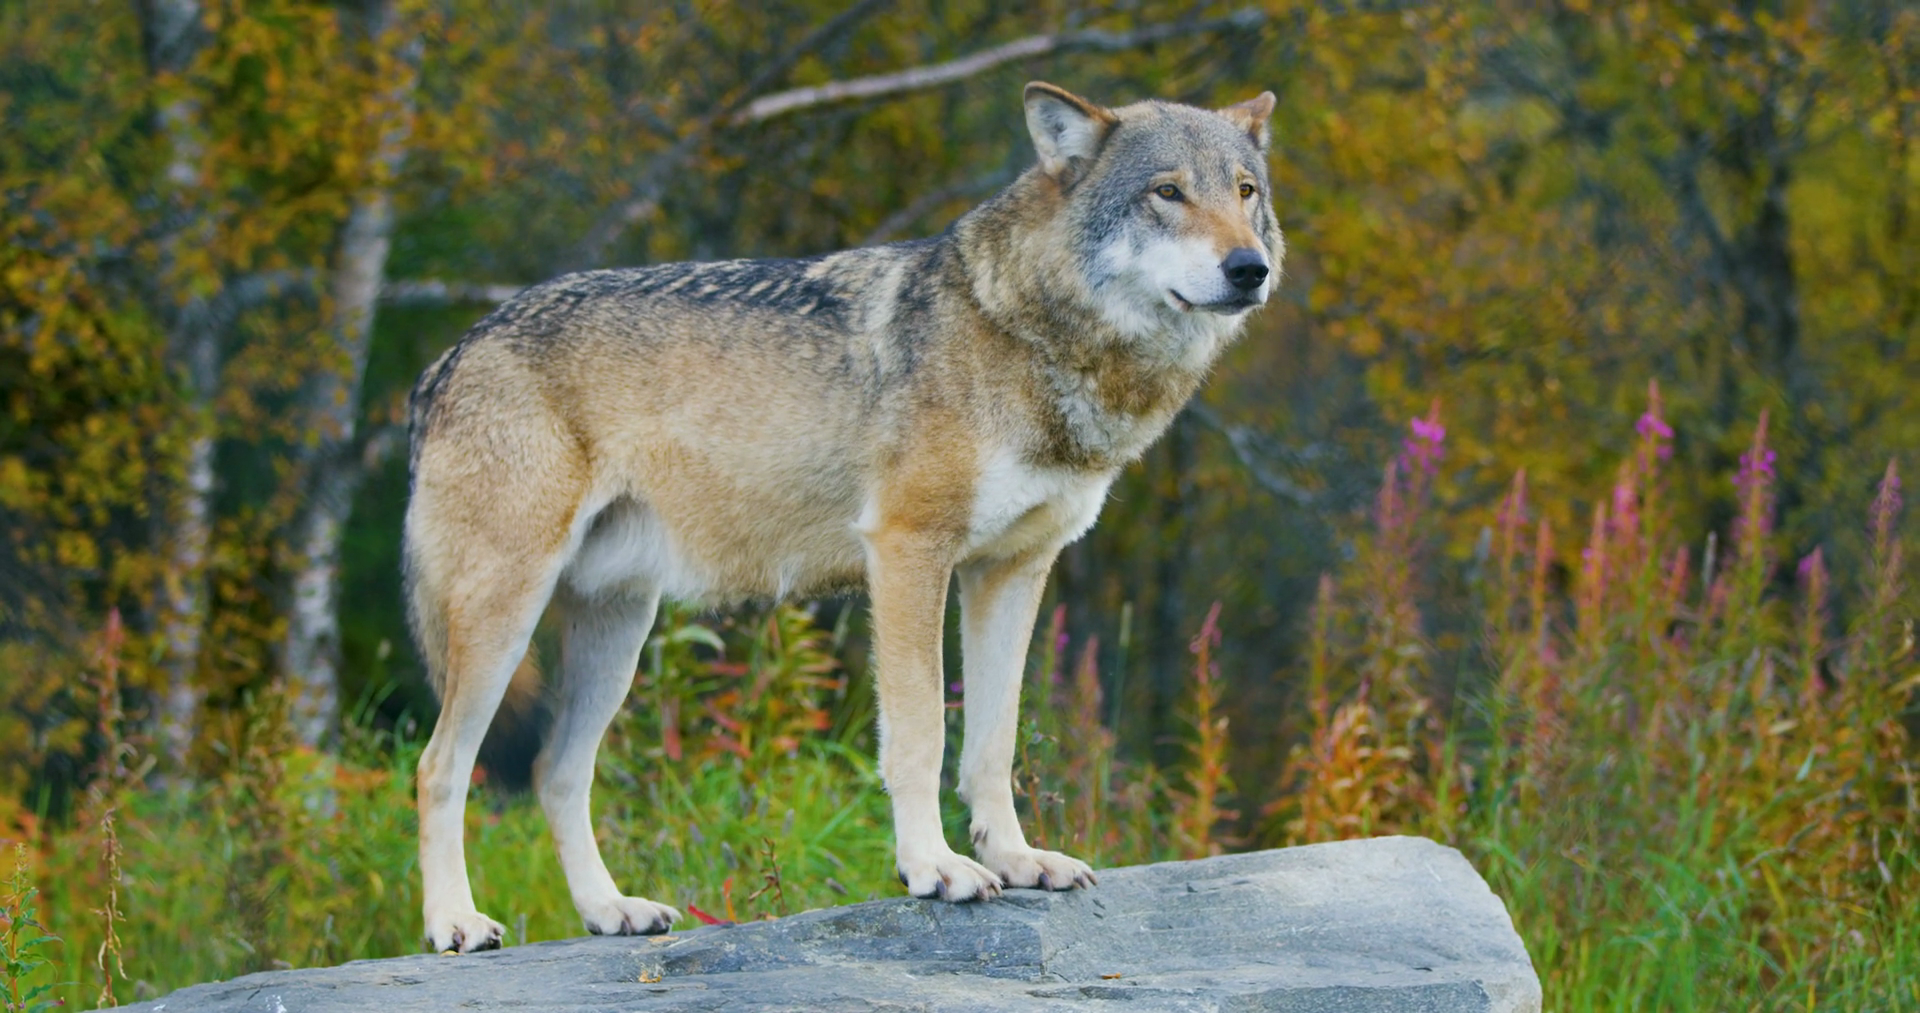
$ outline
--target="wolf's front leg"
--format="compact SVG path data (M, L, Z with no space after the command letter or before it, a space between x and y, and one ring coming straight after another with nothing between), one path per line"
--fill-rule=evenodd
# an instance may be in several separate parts
M1018 709L1023 670L1041 596L1056 552L1049 550L1010 559L973 563L960 567L965 710L965 732L959 787L972 812L971 835L977 857L1009 886L1064 890L1097 882L1091 868L1084 862L1060 853L1032 848L1026 842L1014 807L1011 774L1018 727Z
M883 531L868 536L868 562L877 651L882 773L894 806L898 876L915 897L965 901L996 895L1003 882L983 865L954 853L946 841L939 812L939 785L944 743L944 710L940 679L946 588L951 572L946 546L912 534Z

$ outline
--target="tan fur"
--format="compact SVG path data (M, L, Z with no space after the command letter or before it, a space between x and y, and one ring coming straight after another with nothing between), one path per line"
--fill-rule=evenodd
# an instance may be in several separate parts
M1215 113L1153 103L1106 110L1046 84L1026 93L1040 164L941 238L797 261L684 265L572 275L532 289L488 318L424 374L414 397L413 491L407 516L406 553L413 623L443 710L419 770L425 917L431 946L464 951L498 945L501 927L476 910L465 876L459 810L481 736L510 689L525 695L523 659L536 621L551 606L564 628L553 728L533 772L578 909L591 932L660 932L678 912L617 890L598 854L588 813L594 747L624 695L660 596L708 602L832 593L865 585L873 600L884 777L893 796L900 876L912 893L961 900L992 896L1008 885L1065 889L1094 882L1084 862L1027 847L1014 814L1010 777L1020 674L1047 572L1060 547L1090 527L1113 476L1158 437L1273 282L1222 281L1229 253L1251 251L1277 275L1283 245L1266 195L1265 134L1271 95ZM938 794L942 744L941 641L948 582L959 573L967 706L961 790L973 809L976 861L955 854L941 835Z

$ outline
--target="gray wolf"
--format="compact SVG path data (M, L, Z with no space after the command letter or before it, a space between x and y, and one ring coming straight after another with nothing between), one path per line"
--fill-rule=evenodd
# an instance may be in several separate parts
M1268 190L1270 93L1217 111L1153 101L1106 109L1049 84L1029 84L1023 98L1037 164L937 237L801 259L686 263L570 274L530 289L485 318L420 377L411 404L411 477L404 552L411 620L442 709L417 771L423 910L429 946L464 952L499 946L503 926L477 911L465 870L462 822L467 786L490 722L525 714L539 676L524 660L542 612L556 611L563 653L533 776L578 913L594 934L664 932L679 915L672 907L621 892L598 852L588 806L597 747L628 691L661 598L707 603L868 590L875 636L881 768L894 810L897 874L912 895L962 901L990 898L1008 886L1063 890L1096 882L1086 862L1028 846L1016 815L1011 780L1020 681L1043 587L1058 550L1091 528L1114 476L1159 436L1277 282L1284 246ZM954 852L942 832L938 797L943 745L941 638L948 586L958 576L965 706L959 794L971 808L972 859Z

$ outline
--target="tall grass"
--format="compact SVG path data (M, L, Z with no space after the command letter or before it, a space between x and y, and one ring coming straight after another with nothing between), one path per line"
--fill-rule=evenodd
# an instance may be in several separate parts
M1834 573L1822 549L1789 564L1772 556L1773 462L1763 418L1732 482L1739 508L1726 537L1674 530L1664 498L1672 435L1653 390L1634 445L1578 539L1536 520L1519 474L1468 566L1472 649L1441 651L1435 629L1461 610L1430 589L1449 564L1428 550L1434 532L1453 520L1433 498L1447 434L1436 405L1389 466L1357 559L1323 581L1307 630L1293 717L1231 730L1225 717L1238 675L1217 670L1212 651L1231 630L1215 607L1193 640L1182 759L1162 770L1118 751L1093 638L1076 639L1059 608L1042 627L1026 689L1014 782L1030 840L1110 865L1383 833L1422 833L1460 846L1507 901L1556 1010L1920 1009L1914 754L1903 725L1917 682L1894 466L1863 509L1868 559L1858 573ZM7 985L54 985L76 1008L261 969L412 952L419 946L411 773L421 745L413 733L351 722L333 754L291 747L283 695L268 687L216 735L225 773L210 783L151 788L146 747L109 706L99 718L104 760L75 816L58 828L24 821L29 874L43 886L40 920L65 940L42 948L58 959ZM871 684L842 670L849 610L828 630L806 609L786 607L705 623L667 610L649 646L631 700L602 749L594 809L609 866L626 887L717 919L744 920L895 893L887 803L871 758ZM475 896L521 943L580 932L536 805L481 782L467 813ZM1238 784L1227 767L1229 735L1296 737L1279 781ZM111 633L101 656L102 701L118 700ZM950 761L959 744L957 683L949 720ZM949 837L965 840L965 810L952 804ZM1843 624L1835 589L1852 591Z
M1724 552L1711 537L1693 551L1671 527L1662 497L1671 436L1653 388L1636 447L1593 512L1568 594L1552 592L1555 534L1545 521L1529 525L1524 474L1516 476L1476 568L1482 623L1465 703L1439 728L1429 668L1436 653L1423 635L1410 574L1427 526L1420 475L1445 439L1434 418L1385 477L1373 541L1344 589L1323 583L1308 680L1311 732L1293 756L1287 793L1268 809L1275 840L1304 841L1392 831L1426 833L1462 846L1508 902L1541 972L1552 1009L1920 1009L1920 951L1914 947L1916 797L1913 757L1901 719L1917 685L1896 523L1901 484L1891 463L1865 516L1871 550L1855 619L1836 637L1829 605L1833 579L1818 548L1797 564L1795 586L1786 594L1770 547L1775 461L1762 415L1734 482L1738 510Z

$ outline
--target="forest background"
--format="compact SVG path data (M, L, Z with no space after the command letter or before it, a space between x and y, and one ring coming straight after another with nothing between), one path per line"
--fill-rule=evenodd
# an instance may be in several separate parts
M1290 242L1284 282L1196 402L1116 488L1096 531L1062 557L1036 646L1019 780L1035 836L1109 864L1384 832L1422 832L1462 847L1508 900L1557 1009L1880 1009L1920 1003L1913 637L1898 476L1920 450L1920 12L1900 3L1199 4L885 0L815 3L425 0L0 0L0 838L21 844L0 927L3 1008L105 1003L254 969L406 952L417 946L410 768L436 711L406 635L398 578L406 390L425 363L517 288L570 269L698 258L802 255L935 233L1029 164L1019 86L1043 78L1110 104L1151 97L1217 105L1275 91L1274 200ZM890 892L885 802L874 775L863 605L855 600L667 615L604 755L597 813L616 873L633 889L735 919ZM483 783L471 812L476 889L516 942L578 933L534 805Z

